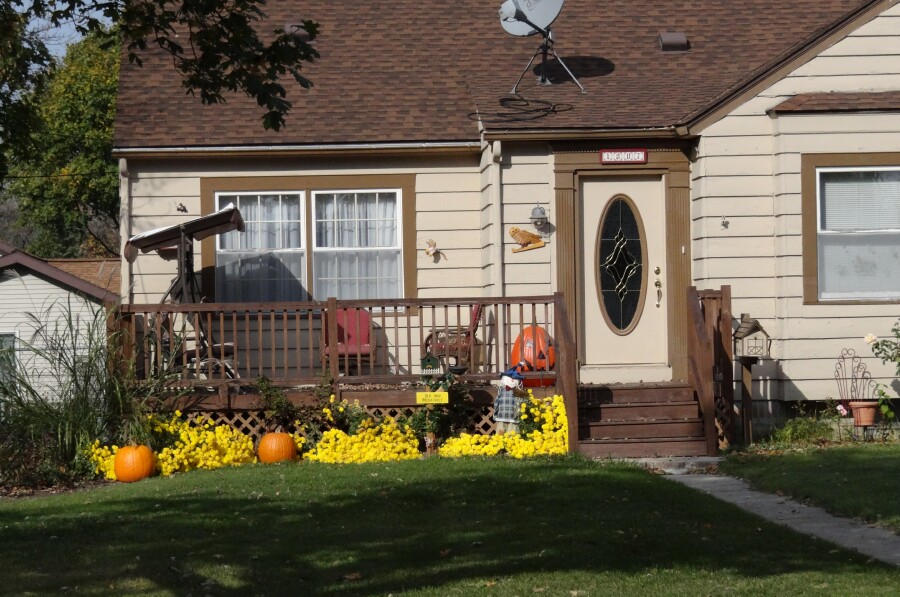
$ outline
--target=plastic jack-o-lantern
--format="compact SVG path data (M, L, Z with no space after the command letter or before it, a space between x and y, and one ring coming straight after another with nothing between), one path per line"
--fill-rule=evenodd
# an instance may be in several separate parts
M282 432L268 432L261 439L257 451L259 460L264 463L272 463L293 460L296 455L296 446L293 439L290 434Z
M510 356L510 363L519 367L522 372L538 372L554 370L556 362L556 355L555 348L549 335L544 328L534 325L529 325L523 329L515 341ZM551 385L555 382L551 377L545 380L526 378L524 386L532 386Z
M136 446L124 446L117 451L114 461L114 470L118 481L123 482L134 482L149 477L153 473L155 466L155 457L151 449L145 445L140 445Z

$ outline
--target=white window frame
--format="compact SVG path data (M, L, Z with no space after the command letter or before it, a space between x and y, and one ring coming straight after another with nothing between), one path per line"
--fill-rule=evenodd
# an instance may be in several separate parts
M880 234L897 234L900 239L900 228L861 229L850 232L846 231L838 232L823 229L822 222L823 217L822 208L822 174L838 172L900 172L900 166L852 166L848 167L832 166L817 166L815 170L816 214L816 251L819 252L819 237L826 236ZM871 292L848 295L844 294L837 296L824 296L821 287L822 276L821 272L823 265L819 257L817 261L819 270L816 275L818 280L818 300L825 302L833 301L858 300L867 300L884 301L900 299L900 290L893 292Z
M399 251L398 268L398 298L403 298L405 294L405 276L403 238L403 194L401 188L366 188L364 189L330 189L312 190L310 194L310 224L312 231L312 237L309 250L313 256L309 282L312 289L311 295L315 296L316 290L314 282L316 278L315 265L315 253L358 252L367 250L361 247L340 247L318 248L317 223L315 219L317 196L324 195L384 193L394 193L396 197L396 246L381 246L369 249L373 251L380 250L395 250Z
M285 248L277 249L272 248L222 249L222 235L216 235L216 250L217 262L219 254L240 253L249 253L254 252L259 254L276 253L304 253L303 270L307 278L300 281L305 284L304 288L308 298L311 294L308 289L310 283L306 253L309 249L309 244L307 240L307 194L305 190L250 190L246 191L218 191L214 193L214 201L215 209L220 210L232 202L226 199L230 197L253 196L258 198L264 195L297 195L300 199L300 247ZM217 296L220 281L217 276L216 283ZM226 198L223 204L223 197Z

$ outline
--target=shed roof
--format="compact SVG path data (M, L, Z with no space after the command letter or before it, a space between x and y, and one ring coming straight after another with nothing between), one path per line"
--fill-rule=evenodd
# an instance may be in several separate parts
M796 0L791 2L702 0L678 4L667 0L612 0L600 3L587 0L568 0L553 27L557 51L589 91L583 95L553 64L550 72L561 83L542 87L528 74L520 87L521 95L532 102L527 108L502 103L540 42L539 37L513 38L500 27L497 2L461 0L452 4L406 0L351 2L344 0L271 0L266 7L273 28L308 18L319 22L322 30L315 44L322 57L314 64L304 66L303 73L315 83L308 92L290 80L286 89L294 107L282 132L264 131L261 122L262 111L253 99L240 94L228 94L226 104L206 106L186 94L172 65L159 51L145 53L143 68L122 61L115 138L116 148L226 147L470 141L479 139L478 114L488 132L668 129L696 117L831 32L851 18L882 3L875 0ZM684 32L691 45L687 52L661 52L658 36L663 32Z
M0 241L0 270L17 267L26 269L43 278L101 302L108 303L116 303L120 298L120 259L66 259L44 260Z

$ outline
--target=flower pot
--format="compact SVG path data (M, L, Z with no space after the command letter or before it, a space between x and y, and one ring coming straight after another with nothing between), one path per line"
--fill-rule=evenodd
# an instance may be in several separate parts
M859 427L874 426L878 405L877 401L851 401L849 405L852 411L855 426Z

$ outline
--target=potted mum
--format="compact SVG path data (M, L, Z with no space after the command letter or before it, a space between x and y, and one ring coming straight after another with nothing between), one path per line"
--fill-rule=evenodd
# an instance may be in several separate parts
M264 463L271 463L294 459L296 455L296 445L293 438L286 430L290 428L298 413L297 409L280 388L274 386L267 377L259 377L256 384L262 400L266 432L260 440L257 450L258 459Z

